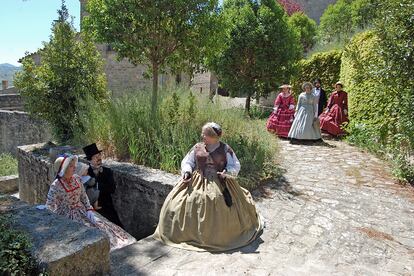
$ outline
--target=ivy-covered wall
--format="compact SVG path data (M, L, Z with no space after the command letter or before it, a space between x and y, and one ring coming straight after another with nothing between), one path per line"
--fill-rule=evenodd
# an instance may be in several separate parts
M342 55L341 78L345 85L349 101L350 123L348 129L349 133L348 140L352 143L384 156L394 163L395 175L411 182L414 177L414 170L410 160L412 153L412 148L410 143L413 139L414 133L406 131L404 122L410 119L405 106L406 100L403 92L386 80L384 76L387 72L386 62L384 61L383 54L378 46L380 40L374 31L366 31L355 36L345 48Z

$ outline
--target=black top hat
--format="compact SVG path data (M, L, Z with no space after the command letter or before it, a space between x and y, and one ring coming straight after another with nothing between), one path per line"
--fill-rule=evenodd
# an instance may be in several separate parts
M83 150L86 156L87 160L91 160L94 155L99 153L103 151L101 149L100 151L97 147L96 143L95 143L88 145L83 148Z

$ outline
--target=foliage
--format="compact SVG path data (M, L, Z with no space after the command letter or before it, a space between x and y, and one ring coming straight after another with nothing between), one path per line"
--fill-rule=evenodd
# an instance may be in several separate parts
M252 119L268 119L269 117L273 111L273 109L269 107L263 107L255 105L254 105L251 107L250 116Z
M107 98L106 81L102 66L102 61L93 43L85 34L81 34L79 39L73 26L68 20L69 16L66 8L63 2L59 15L59 19L52 24L52 34L48 43L44 43L44 49L40 52L41 58L41 63L38 67L29 56L23 59L23 71L17 74L15 78L15 85L20 91L25 103L25 108L32 114L46 121L51 125L54 136L59 142L64 142L73 138L74 129L83 131L85 126L80 123L81 116L87 116L86 99L91 98L100 103L104 102Z
M302 6L295 1L293 0L277 0L277 1L284 9L289 16L293 15L295 13L303 13L303 9Z
M220 34L221 29L218 14L218 0L157 0L153 1L133 0L89 0L87 8L89 16L85 18L84 26L94 34L96 39L100 42L110 43L120 58L127 58L134 64L147 64L153 79L152 104L152 113L154 113L157 105L158 77L159 72L168 69L192 68L192 64L201 62L203 55L209 56L210 51L214 50L216 35Z
M329 52L317 53L306 59L299 61L297 65L297 74L292 77L291 82L293 86L293 92L297 95L302 91L301 89L302 83L306 81L313 82L313 79L320 78L322 82L322 86L326 91L328 96L333 85L339 80L341 65L341 58L342 52L340 51L334 50Z
M407 83L399 83L397 79L390 78L398 68L390 67L379 35L373 31L368 31L355 36L345 50L342 59L341 78L346 85L349 96L350 122L349 129L350 135L347 140L389 159L394 163L395 173L398 177L406 179L412 183L414 179L414 170L409 164L409 158L413 153L414 130L412 125L413 111L413 97L412 88L413 82L406 78ZM400 63L398 69L406 68ZM400 80L404 79L404 75L399 75ZM395 52L389 55L395 56Z
M0 176L17 175L18 171L17 163L17 159L10 155L10 154L3 153L1 154L0 155Z
M376 15L377 5L380 1L372 0L339 0L334 4L330 4L324 12L320 20L319 31L319 37L322 43L329 43L336 40L339 41L348 41L352 36L355 33L359 30L368 28L372 23Z
M277 155L277 140L265 130L265 121L252 120L245 117L242 109L232 109L222 110L220 105L209 102L200 102L188 91L183 88L161 93L160 104L154 121L149 113L150 109L150 97L145 93L139 93L132 97L115 100L106 111L97 110L89 119L90 127L86 133L80 133L83 137L84 143L97 141L105 148L105 152L122 160L129 160L135 163L175 173L179 172L180 162L193 145L200 140L201 127L207 122L214 121L220 124L223 128L223 141L229 144L235 151L242 165L242 170L240 175L242 185L251 188L255 187L260 181L278 174L275 159Z
M340 41L344 39L348 38L353 31L352 16L352 12L351 5L349 5L348 0L339 0L334 4L330 4L326 9L320 19L319 32L320 39L325 42L330 42L335 39Z
M293 65L298 59L300 55L300 46L297 34L288 23L288 18L282 7L271 0L267 0L258 2L249 0L228 0L224 2L223 15L225 21L227 37L211 63L212 67L217 74L223 86L229 91L231 96L246 96L246 112L250 111L250 100L253 96L257 97L266 96L277 87L288 79L293 70Z
M357 1L352 1L351 4L352 21L354 28L365 29L371 26L372 26L373 23L377 16L377 11L379 7L378 5L381 1L371 0L355 0Z
M0 275L35 275L36 271L36 266L35 262L32 257L30 250L31 244L27 237L22 233L12 228L10 224L10 217L3 214L0 217L0 233L1 231L0 240Z
M296 12L289 17L289 22L292 27L299 33L300 41L302 45L305 52L308 52L314 45L316 41L317 29L317 25L315 21L311 19L303 13L301 12Z

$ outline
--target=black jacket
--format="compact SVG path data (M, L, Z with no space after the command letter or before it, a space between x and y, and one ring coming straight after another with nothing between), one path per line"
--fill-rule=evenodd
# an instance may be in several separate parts
M122 227L122 225L120 221L116 211L114 207L112 199L112 194L116 191L116 186L113 177L112 171L108 168L102 166L102 172L96 175L95 174L91 166L90 166L88 170L88 174L93 178L94 178L98 186L99 192L98 205L102 207L101 209L97 210L100 214L112 222Z
M318 105L318 116L322 113L327 104L327 97L325 92L324 89L321 88L320 91L320 93Z

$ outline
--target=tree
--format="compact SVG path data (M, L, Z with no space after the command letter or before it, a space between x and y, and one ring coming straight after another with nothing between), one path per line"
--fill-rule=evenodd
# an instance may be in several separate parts
M292 27L299 33L300 41L302 45L305 52L308 52L314 45L316 41L317 29L317 25L315 21L311 19L303 13L301 12L296 12L289 17L289 22Z
M334 4L329 5L323 14L320 20L319 31L319 36L323 43L329 43L335 41L348 41L352 36L356 32L370 27L377 14L377 6L382 1L372 0L339 0Z
M351 6L348 2L350 0L339 0L334 4L330 4L324 12L320 19L319 30L319 34L320 38L323 42L328 43L334 41L334 40L341 41L350 37L350 36L354 30L354 27L352 21L352 13Z
M102 60L95 46L89 37L83 34L78 37L72 24L69 20L69 15L63 0L61 8L58 12L59 18L52 25L52 34L48 43L44 43L44 48L40 51L41 63L38 67L30 56L23 58L23 70L15 76L15 85L21 93L28 111L36 117L46 120L51 125L54 136L59 142L66 142L73 138L75 131L81 131L85 128L79 119L83 116L87 116L89 105L88 101L93 100L99 104L107 101L106 79L103 71Z
M288 23L288 18L282 7L274 1L270 0L259 1L245 0L229 0L224 2L223 14L227 36L224 41L220 43L222 47L217 53L212 62L212 67L217 74L223 86L229 90L231 96L247 96L245 107L247 114L250 110L250 100L252 96L266 96L284 81L288 80L293 68L293 64L299 59L301 51L298 37L296 33Z
M158 79L159 73L168 68L179 68L184 64L186 68L191 68L191 64L200 60L205 48L211 45L210 41L214 41L214 33L217 29L218 0L155 0L151 1L145 0L89 0L87 8L89 15L84 22L86 28L93 32L98 42L110 43L120 58L126 58L134 64L147 64L152 75L153 82L152 97L152 111L154 115L157 105Z

